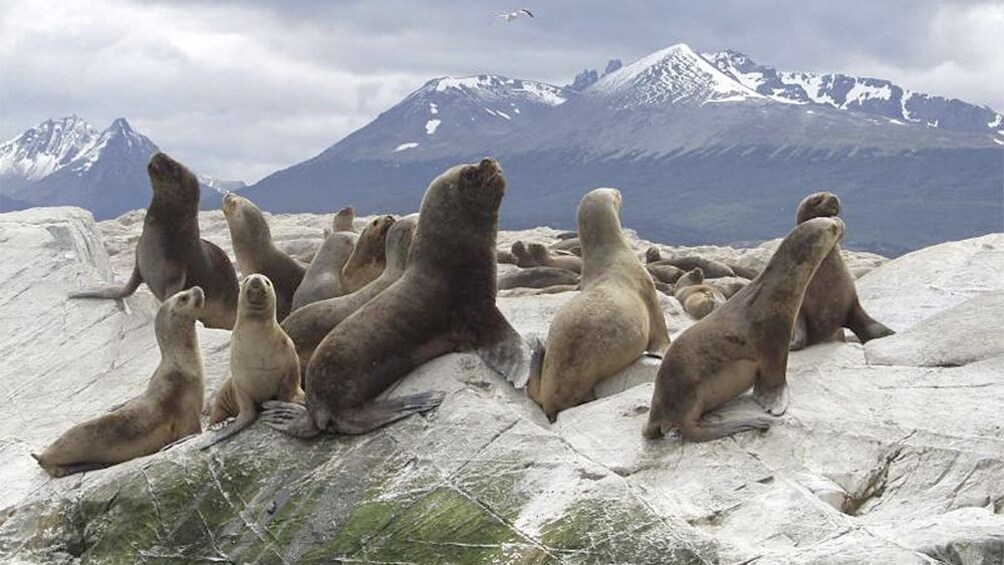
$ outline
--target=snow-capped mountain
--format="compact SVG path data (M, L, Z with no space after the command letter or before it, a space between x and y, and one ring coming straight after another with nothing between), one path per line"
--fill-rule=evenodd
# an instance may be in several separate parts
M76 115L56 120L49 120L0 145L0 195L3 199L1 207L4 211L33 206L77 205L89 209L100 219L116 216L126 211L144 207L149 203L150 190L146 167L150 157L160 149L150 139L133 129L125 118L118 118L105 130L99 131ZM220 181L200 175L203 186L203 200L207 207L218 207L220 192L243 188L243 182Z
M509 182L502 212L503 227L516 228L546 224L564 228L574 227L574 210L583 192L598 186L617 186L626 195L622 220L644 237L683 244L748 242L781 236L790 228L797 203L807 193L824 188L838 193L845 203L848 245L893 254L941 241L1001 230L1004 153L1000 147L999 113L959 101L907 91L883 80L777 72L734 52L703 55L685 45L674 45L627 65L611 63L602 75L586 69L567 87L490 75L432 80L371 122L311 159L273 174L245 190L248 197L272 211L326 211L351 203L361 213L415 211L428 182L448 166L490 155L500 158Z
M987 133L1004 143L1004 127L1001 114L985 106L980 107L955 99L915 92L883 79L858 77L844 74L832 74L805 72L780 72L772 67L758 64L745 54L729 50L704 54L705 58L715 64L718 69L754 91L777 101L801 104L817 104L845 110L877 115L907 123L911 122L941 129Z

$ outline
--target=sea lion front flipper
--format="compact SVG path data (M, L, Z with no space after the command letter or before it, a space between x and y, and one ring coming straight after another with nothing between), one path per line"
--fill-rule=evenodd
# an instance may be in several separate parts
M444 393L439 390L394 398L369 401L360 407L349 409L341 409L333 416L330 430L342 434L357 435L364 434L388 424L411 415L431 410L439 406L445 397Z
M263 411L259 418L269 427L286 434L305 439L319 435L322 431L316 426L305 405L296 403L279 401L268 401L263 404Z
M235 385L232 389L239 408L239 412L236 418L222 429L214 433L208 442L199 447L204 450L233 436L252 424L257 417L257 413L254 400Z
M91 298L120 299L132 295L143 281L138 265L135 265L129 280L125 285L105 285L85 288L75 291L69 293L69 298Z
M497 308L493 308L487 319L482 320L483 325L478 329L481 334L476 352L486 364L509 381L517 388L523 388L527 384L536 364L538 373L543 357L543 345L538 337L534 335L525 338L516 331Z
M793 333L789 346L789 351L796 351L805 348L808 338L807 325L804 313L800 310L796 317Z
M772 347L771 349L760 353L760 365L757 378L754 384L753 397L768 413L774 416L781 416L786 412L789 402L789 392L786 380L786 372L788 352L788 347Z

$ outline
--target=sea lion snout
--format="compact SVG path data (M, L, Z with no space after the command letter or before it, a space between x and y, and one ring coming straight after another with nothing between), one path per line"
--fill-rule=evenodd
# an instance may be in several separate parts
M203 307L205 299L205 294L202 288L198 286L195 286L190 289L193 299L193 304L196 308L200 309Z
M264 275L255 273L247 276L244 281L242 287L243 292L247 298L252 303L257 304L267 302L272 285L271 281Z

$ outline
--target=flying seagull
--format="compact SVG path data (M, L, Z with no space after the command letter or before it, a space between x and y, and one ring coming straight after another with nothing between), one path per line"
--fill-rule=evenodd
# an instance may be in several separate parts
M510 22L524 15L533 18L533 14L527 9L522 9L517 11L506 13L501 13L496 16L500 18L507 22Z

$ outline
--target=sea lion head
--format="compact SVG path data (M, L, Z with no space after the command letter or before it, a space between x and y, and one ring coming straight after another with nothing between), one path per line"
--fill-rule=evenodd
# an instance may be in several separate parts
M646 263L651 263L659 261L662 259L661 255L661 251L657 247L653 246L647 249L645 253L645 259Z
M199 182L195 175L183 165L162 152L158 152L148 161L147 169L154 195L153 200L154 204L161 204L172 205L172 209L179 206L186 210L190 209L197 212L198 203L200 198Z
M839 215L841 211L840 199L835 194L825 191L821 191L809 195L800 202L797 212L797 224L800 224L810 219L818 217L834 217Z
M386 268L404 271L410 252L413 236L418 224L419 214L412 214L397 220L387 233L386 240Z
M201 315L205 301L205 294L201 287L194 286L186 290L177 293L168 298L159 308L155 320L155 332L162 350L168 350L186 343L185 336L194 336L194 324L197 318Z
M681 276L677 281L676 288L682 288L688 286L699 285L704 283L705 279L705 274L702 268L696 266L695 268Z
M531 243L526 246L526 249L530 257L540 265L546 265L549 258L549 254L547 249L543 244L537 243Z
M271 236L268 224L261 210L252 201L229 191L222 197L222 209L231 231L232 238L255 243L267 242L271 243Z
M494 282L495 272L495 244L497 236L499 208L505 192L506 183L501 166L493 159L485 157L479 163L454 166L435 178L426 191L420 210L419 224L414 237L409 266L429 261L444 266L450 265L467 269L484 265Z
M767 266L761 274L761 278L774 278L780 288L802 283L807 284L825 256L830 253L843 237L845 227L844 223L838 216L812 218L798 225L788 233L775 252Z
M526 244L522 240L518 240L513 243L510 249L511 253L516 257L522 259L529 258L530 256Z
M262 274L252 274L245 277L241 283L238 305L238 317L267 318L276 318L276 297L273 285L269 278Z
M364 247L368 247L375 250L379 250L384 248L387 234L396 221L395 217L388 215L379 216L369 222L361 234L359 240L359 244Z
M353 231L353 224L355 217L355 209L351 206L346 206L339 211L335 216L333 220L333 231Z
M584 196L580 202L577 211L578 231L584 254L588 248L616 241L624 242L619 215L623 201L621 192L613 188L599 188L591 191Z

